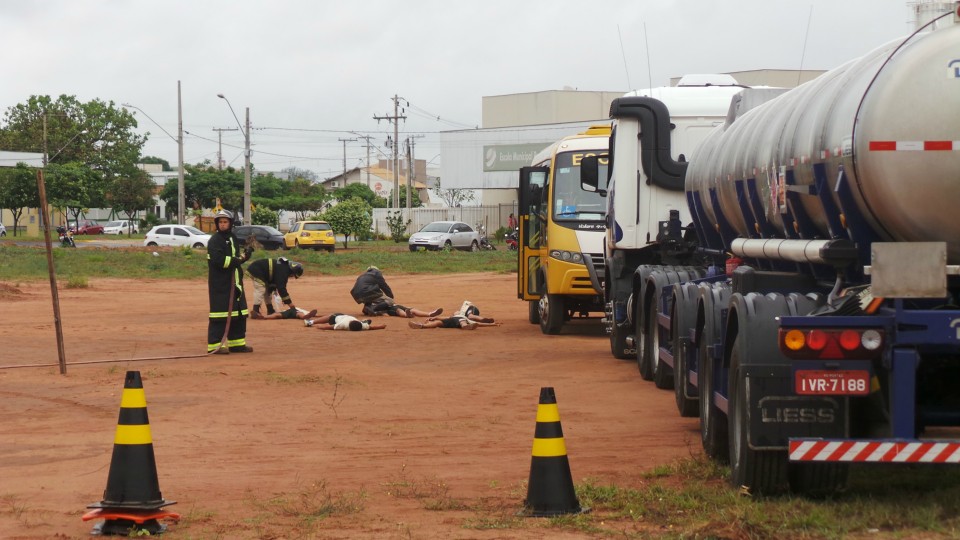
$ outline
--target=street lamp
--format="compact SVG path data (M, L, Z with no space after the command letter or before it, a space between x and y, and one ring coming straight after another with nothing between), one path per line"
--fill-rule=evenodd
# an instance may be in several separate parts
M240 129L244 134L245 138L245 149L244 153L245 159L244 174L243 224L252 224L251 199L251 182L250 159L251 155L250 144L250 110L248 106L246 109L246 128L242 126L230 102L222 93L216 95L226 101Z
M128 103L121 104L123 107L136 109L142 113L152 122L173 140L178 143L178 207L177 214L178 224L182 225L185 224L185 195L184 174L183 151L182 109L180 101L180 83L178 80L178 138L173 137L170 133L144 111L138 107Z

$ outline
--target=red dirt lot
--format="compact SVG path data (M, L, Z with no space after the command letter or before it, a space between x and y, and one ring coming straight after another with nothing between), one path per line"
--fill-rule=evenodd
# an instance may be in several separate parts
M172 538L576 538L586 533L547 527L545 519L516 517L525 497L540 388L554 387L573 480L642 488L644 471L700 452L696 419L679 418L671 394L640 380L635 363L614 360L597 320L577 321L560 336L545 336L527 321L526 304L516 299L515 275L469 274L435 276L387 275L400 303L423 309L442 307L450 314L467 298L504 325L468 331L448 329L412 330L404 319L383 317L387 330L364 332L321 331L290 320L248 321L247 338L255 353L205 356L207 297L206 280L91 280L87 289L60 289L64 345L69 370L60 376L49 285L46 281L0 284L0 366L48 366L0 369L0 537L7 539L88 538L93 523L80 521L88 506L103 499L126 370L139 370L142 377L162 495L182 517L167 533ZM292 297L300 307L360 314L348 293L354 278L307 276L291 284ZM614 532L649 531L650 523L595 520L595 526Z

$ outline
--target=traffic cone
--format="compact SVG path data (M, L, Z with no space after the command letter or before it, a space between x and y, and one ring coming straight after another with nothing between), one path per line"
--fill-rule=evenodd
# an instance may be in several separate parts
M87 506L96 510L83 515L83 521L100 518L106 521L94 527L94 533L127 535L131 530L144 530L152 534L161 533L166 529L158 520L164 518L180 519L178 514L162 511L162 507L176 503L163 499L159 489L157 472L142 382L139 371L128 371L126 374L112 458L103 500Z
M545 387L541 389L537 413L527 497L524 504L528 515L539 517L581 513L589 510L581 507L576 496L568 461L554 390L552 387Z

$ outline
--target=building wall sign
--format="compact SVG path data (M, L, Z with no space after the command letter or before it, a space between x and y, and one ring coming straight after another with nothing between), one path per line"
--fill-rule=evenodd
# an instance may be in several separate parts
M523 144L483 145L483 172L508 171L517 171L520 167L529 166L537 153L552 143L531 143Z

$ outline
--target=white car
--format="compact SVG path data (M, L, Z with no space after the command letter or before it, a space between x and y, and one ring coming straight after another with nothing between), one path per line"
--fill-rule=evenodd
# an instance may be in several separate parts
M1 223L0 224L0 237L5 237L6 235L6 230L5 226Z
M410 236L408 243L410 251L417 251L422 249L431 250L455 249L474 251L479 251L479 233L465 223L453 221L436 221L426 225L419 231Z
M111 234L118 235L130 233L138 233L138 225L136 221L123 219L125 220L120 220L110 221L103 227L103 234Z
M175 225L159 225L154 227L145 234L144 246L188 246L197 249L206 247L211 235L191 226Z

